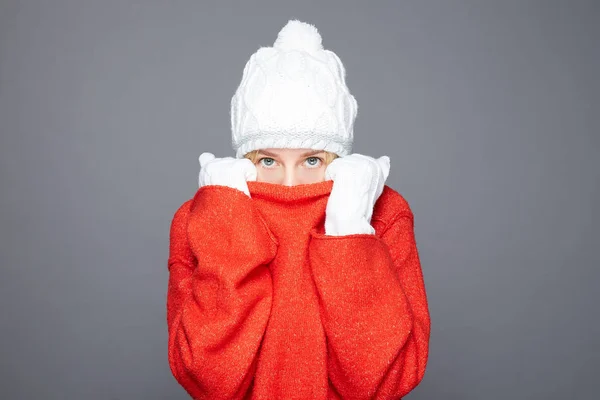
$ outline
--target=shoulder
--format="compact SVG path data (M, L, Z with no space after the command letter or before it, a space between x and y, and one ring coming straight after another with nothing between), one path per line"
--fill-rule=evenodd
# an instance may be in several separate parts
M400 193L386 185L384 188L382 193L375 204L373 212L372 220L376 220L386 225L387 225L400 216L403 216L413 218L413 214L408 202Z
M226 205L228 209L233 206L238 206L243 202L248 202L249 197L245 195L242 191L230 187L218 185L207 185L197 189L192 195L177 208L172 216L173 223L182 223L198 214L199 210L214 209L213 206L222 205Z
M195 198L190 198L178 206L174 213L172 214L171 227L180 226L185 225L189 217L192 207Z

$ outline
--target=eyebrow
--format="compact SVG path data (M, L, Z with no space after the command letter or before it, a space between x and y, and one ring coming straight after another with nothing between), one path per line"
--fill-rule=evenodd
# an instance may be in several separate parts
M314 155L325 152L322 150L315 150L307 152L301 155L304 157Z
M312 150L305 153L301 154L301 157L305 157L314 155L320 153L324 152L324 150ZM259 153L271 157L276 157L279 155L263 150L259 150Z

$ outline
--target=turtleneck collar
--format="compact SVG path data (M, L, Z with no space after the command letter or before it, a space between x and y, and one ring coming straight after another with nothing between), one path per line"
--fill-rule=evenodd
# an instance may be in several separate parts
M326 206L334 181L328 180L319 183L287 186L263 182L249 181L248 186L251 197L266 221L273 234L279 239L291 237L308 235L313 228L322 233Z

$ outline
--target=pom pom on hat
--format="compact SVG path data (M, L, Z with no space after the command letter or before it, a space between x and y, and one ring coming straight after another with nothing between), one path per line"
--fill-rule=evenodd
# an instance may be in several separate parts
M321 36L315 26L298 20L291 20L281 29L273 46L275 48L286 51L295 50L305 51L309 53L313 53L323 49Z

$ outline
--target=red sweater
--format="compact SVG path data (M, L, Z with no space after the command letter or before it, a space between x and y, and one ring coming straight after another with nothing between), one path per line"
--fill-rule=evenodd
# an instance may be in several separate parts
M375 206L371 223L376 235L359 234L337 237L324 235L325 210L333 181L320 183L288 187L261 182L247 182L252 198L235 189L219 186L203 186L175 212L171 225L168 267L170 272L167 297L168 354L171 371L176 379L194 399L399 399L419 384L424 374L428 356L430 321L423 278L413 231L413 214L403 196L386 186Z

